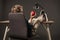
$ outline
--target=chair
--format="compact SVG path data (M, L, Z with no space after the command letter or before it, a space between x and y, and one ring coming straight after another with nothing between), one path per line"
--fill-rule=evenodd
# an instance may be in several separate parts
M27 39L27 27L25 19L22 13L10 13L9 16L9 22L10 20L9 27L10 31L8 33L8 37L18 39Z

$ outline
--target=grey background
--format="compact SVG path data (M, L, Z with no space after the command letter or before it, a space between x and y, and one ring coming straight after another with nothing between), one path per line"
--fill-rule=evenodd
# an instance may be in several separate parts
M54 20L56 22L50 26L51 33L52 37L53 40L60 40L60 1L58 0L0 0L0 20L7 20L8 19L8 15L10 11L10 9L13 5L17 4L21 4L24 8L24 14L27 20L29 19L29 14L32 9L32 7L33 7L35 2L38 1L39 1L40 5L43 6L48 15L48 17L50 20ZM5 27L3 24L0 24L0 40L2 40L3 35Z

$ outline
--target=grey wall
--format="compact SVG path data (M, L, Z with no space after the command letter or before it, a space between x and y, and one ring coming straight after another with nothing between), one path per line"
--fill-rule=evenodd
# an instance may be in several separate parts
M50 28L52 37L53 40L59 40L60 38L59 39L60 35L60 6L59 2L60 4L59 0L2 0L4 1L0 0L0 6L1 4L0 9L0 17L3 21L4 20L8 19L8 13L10 12L10 8L14 5L17 4L21 4L24 8L24 13L27 19L29 19L29 13L32 9L32 7L33 7L35 2L38 1L40 2L40 5L42 5L47 13L50 20L54 20L55 22L56 23L52 24ZM2 28L2 30L3 30L3 29ZM0 33L0 35L1 35L1 34Z
M3 6L3 0L0 0L0 20L3 20L3 9L4 11ZM0 24L0 40L2 40L3 35L5 28L3 24Z
M3 3L2 2L4 1L0 0L0 20L2 20L2 15Z

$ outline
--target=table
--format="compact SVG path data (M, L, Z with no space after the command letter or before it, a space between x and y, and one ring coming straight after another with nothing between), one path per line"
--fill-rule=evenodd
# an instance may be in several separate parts
M42 23L47 25L44 25L44 27L46 30L47 31L49 40L52 40L50 32L49 26L55 22L53 21L47 21Z
M45 28L48 34L49 40L51 40L51 36L49 28L50 24L53 24L55 22L53 21L47 21L42 23L47 25L46 26L44 25ZM6 25L6 27L3 39L4 40L6 39L7 32L9 31L8 25ZM0 24L9 24L11 22L8 20L4 20L6 21L0 21Z
M0 21L0 24L5 24L6 26L5 32L4 33L3 40L7 39L6 38L7 33L9 30L8 26L9 24L9 20L4 20L6 21Z

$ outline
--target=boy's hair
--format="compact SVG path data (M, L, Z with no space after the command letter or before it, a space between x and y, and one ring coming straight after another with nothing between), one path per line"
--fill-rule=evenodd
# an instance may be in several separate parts
M22 12L23 11L23 7L20 5L15 5L10 9L12 9L11 12L15 12L14 11L18 12ZM15 11L14 9L15 7Z

